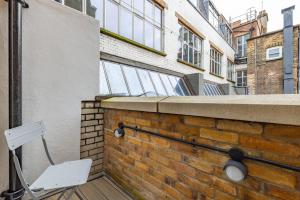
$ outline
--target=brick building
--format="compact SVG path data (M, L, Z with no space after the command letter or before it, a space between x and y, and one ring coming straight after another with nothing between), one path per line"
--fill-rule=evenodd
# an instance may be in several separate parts
M276 31L267 33L259 36L248 39L248 85L250 94L276 94L293 93L295 94L299 93L299 88L298 84L299 78L299 25L291 27L291 31L289 35L287 32L288 25L283 29ZM287 91L287 87L291 87L290 91ZM285 40L288 43L290 39L290 44L285 44ZM285 67L285 58L287 63ZM292 26L292 21L290 23Z
M236 17L232 19L231 27L233 32L233 46L236 50L235 60L236 74L236 84L237 88L242 88L240 92L246 92L248 91L243 89L247 88L247 40L250 38L259 36L266 33L267 29L268 15L265 10L259 12L257 16L257 12L254 8L250 8L246 13L240 16Z

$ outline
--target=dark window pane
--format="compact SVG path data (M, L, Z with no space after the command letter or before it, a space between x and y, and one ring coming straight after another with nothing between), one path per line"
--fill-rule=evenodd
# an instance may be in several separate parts
M65 0L65 5L70 7L79 11L83 11L82 6L82 0Z
M188 62L188 46L189 45L185 44L183 46L183 60L187 62Z
M102 7L101 3L103 3L102 1L96 0L86 0L86 11L87 15L88 15L97 19L100 20L100 7Z
M121 35L130 39L132 39L132 24L133 26L132 17L132 13L128 10L124 8L121 8L120 15L120 35Z
M191 47L189 47L189 63L192 64L193 64L193 48Z
M158 96L166 96L167 94L159 77L158 73L154 72L150 72L150 75L155 86L156 90L158 94Z
M178 78L177 80L179 81L179 84L184 94L184 96L189 96L190 95L188 89L186 87L186 85L185 85L183 80Z
M177 96L184 96L184 94L179 84L179 78L173 77L175 76L169 76L169 79L172 85Z
M118 64L108 62L104 62L104 66L107 73L107 75L112 94L123 95L125 95L124 96L129 94L127 89L126 85L121 69L120 65Z
M124 66L123 65L123 70L127 81L131 96L132 95L140 95L144 93L142 89L142 88L141 84L137 75L136 69L132 67Z

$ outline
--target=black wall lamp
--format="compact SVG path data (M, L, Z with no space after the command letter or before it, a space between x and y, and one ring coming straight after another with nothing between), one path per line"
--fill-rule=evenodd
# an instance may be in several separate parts
M121 121L119 124L118 122L118 127L119 128L115 129L114 134L115 137L120 138L125 136L125 132L124 128L126 127L124 125Z
M236 148L231 148L228 153L231 159L225 164L224 169L224 170L226 174L229 179L235 182L239 182L244 180L246 178L247 174L247 168L242 162L244 158L244 154L241 150Z

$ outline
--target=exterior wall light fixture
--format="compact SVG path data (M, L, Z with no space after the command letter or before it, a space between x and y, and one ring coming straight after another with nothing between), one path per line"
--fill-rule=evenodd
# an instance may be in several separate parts
M244 158L244 154L243 153L240 149L234 148L233 148L229 150L229 155L231 159L225 164L224 169L224 170L226 174L229 179L235 182L239 182L244 180L246 178L247 174L247 168L242 162Z
M115 129L114 134L115 137L120 138L125 136L125 132L124 128L126 127L124 125L121 121L119 124L118 122L118 127L119 128Z

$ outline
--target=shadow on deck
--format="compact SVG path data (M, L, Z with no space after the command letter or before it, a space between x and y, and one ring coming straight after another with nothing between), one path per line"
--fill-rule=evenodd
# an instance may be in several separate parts
M80 187L81 192L84 194L86 200L132 200L132 198L130 197L125 193L116 185L110 180L106 177L104 175L104 177L91 181L84 185ZM57 194L46 199L50 200L57 200L59 194ZM71 199L72 200L80 200L75 196L77 195L73 195Z

